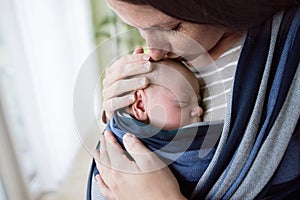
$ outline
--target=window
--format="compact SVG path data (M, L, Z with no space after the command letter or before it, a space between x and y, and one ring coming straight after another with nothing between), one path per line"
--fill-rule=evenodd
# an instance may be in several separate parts
M49 0L41 1L29 0L23 1L19 0L1 1L0 14L0 98L1 110L0 114L3 119L6 129L7 137L2 141L6 144L11 143L11 154L6 158L11 160L11 164L6 166L6 171L15 167L14 171L19 170L21 177L15 176L25 181L19 181L33 199L42 192L56 190L62 179L67 173L73 159L81 145L73 119L72 103L74 86L77 74L84 60L94 47L91 27L90 10L88 1L82 0L75 0L71 2L66 0ZM3 185L6 186L6 179L3 179Z

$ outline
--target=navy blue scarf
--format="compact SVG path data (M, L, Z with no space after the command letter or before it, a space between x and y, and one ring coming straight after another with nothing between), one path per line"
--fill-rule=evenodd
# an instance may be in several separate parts
M220 122L208 125L204 123L198 123L202 126L196 126L198 125L168 131L158 129L150 125L145 124L134 119L128 115L118 111L116 115L110 120L105 129L112 131L124 149L122 139L125 133L129 132L133 134L142 141L145 146L158 155L160 159L166 163L177 179L182 193L188 198L190 197L198 181L207 167L213 155L215 150L214 146L216 143L220 133L223 127L223 123ZM206 146L203 145L204 139ZM209 138L205 137L209 134ZM211 143L207 141L211 139Z
M272 25L272 19L261 26L250 30L246 38L238 64L233 89L231 113L231 117L228 138L226 143L205 183L196 191L193 199L204 199L211 190L223 173L227 173L228 167L231 163L240 144L253 111L266 64L270 45ZM227 200L237 190L239 185L243 180L249 170L254 159L274 124L276 119L280 112L287 96L299 64L300 46L300 33L299 29L300 23L300 9L294 8L284 13L277 38L266 91L266 96L263 107L255 143L250 153L249 157L240 174L222 198ZM266 195L271 187L272 179L268 183L261 192L261 196ZM298 147L295 153L299 155L299 149ZM300 170L300 163L297 164ZM297 125L295 129L297 132Z

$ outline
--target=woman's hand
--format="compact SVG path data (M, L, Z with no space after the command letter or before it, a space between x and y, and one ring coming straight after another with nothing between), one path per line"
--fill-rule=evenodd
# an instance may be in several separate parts
M126 155L111 132L105 130L105 134L101 138L100 155L98 150L95 158L100 175L95 176L100 190L107 200L133 200L137 199L152 200L154 199L159 200L169 200L167 199L178 200L185 199L180 192L178 184L176 179L167 166L152 152L145 147L140 141L140 140L130 134L126 134L123 139L124 145L129 154L130 154L135 161L131 161Z
M140 47L136 49L132 55L127 55L123 56L106 69L105 76L103 83L103 109L105 112L102 118L104 122L111 118L114 112L119 109L130 105L135 101L135 97L133 93L135 90L147 87L149 81L144 77L134 78L134 74L135 75L146 73L151 71L150 56L146 54L143 54L143 49Z

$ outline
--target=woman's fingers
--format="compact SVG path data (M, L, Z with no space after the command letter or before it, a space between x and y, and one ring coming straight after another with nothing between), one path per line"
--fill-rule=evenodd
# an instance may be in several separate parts
M120 80L119 81L114 83L110 86L107 88L103 89L102 94L104 99L108 100L111 98L116 97L126 92L144 88L149 84L149 80L147 78L143 77L138 77L140 78L134 78L130 79Z
M108 197L110 192L109 185L111 185L113 183L112 179L109 178L110 164L110 160L108 163L109 158L107 152L107 150L102 150L106 148L104 147L101 148L99 153L99 150L95 150L94 153L94 157L96 164L96 166L99 172L99 174L95 176L96 180L97 180L98 186L102 194L106 197ZM102 137L101 144L104 145L104 141ZM104 180L105 178L106 182Z
M127 95L122 96L118 97L115 97L107 100L103 102L103 109L107 112L105 112L107 120L108 118L109 120L112 116L114 111L127 106L131 105L135 100L135 95L133 94L129 94Z
M111 166L110 167L115 170L122 170L124 163L123 165L123 160L122 155L124 154L124 150L122 149L120 145L116 139L112 134L110 131L105 131L104 135L106 143L106 146L109 158L111 162Z
M135 161L137 166L141 172L152 172L166 167L166 164L161 161L154 152L150 151L149 149L145 147L141 141L133 135L129 133L126 133L123 138L123 141L125 148Z
M106 196L107 196L107 195L110 191L110 190L103 180L100 174L97 174L95 177L96 180L99 188L102 194Z
M110 166L111 164L107 149L106 145L106 141L104 136L102 135L100 135L100 154L98 151L98 157L96 159L98 158L97 162L99 162L95 164L97 164L97 168L99 167L98 165L100 164L104 166ZM97 151L96 154L97 156Z
M105 80L104 78L103 85L105 86L109 85L115 82L116 81L129 76L145 73L151 71L151 65L149 61L150 57L149 55L145 54L133 54L135 55L130 55L124 56L119 59L106 69Z
M138 139L130 135L126 135L124 139L125 146L136 161L132 161L125 155L124 151L120 151L120 146L114 136L110 131L106 131L104 135L101 139L101 144L106 145L101 148L100 155L97 154L100 160L105 158L101 153L106 151L105 156L109 156L105 160L109 160L112 166L118 166L122 162L122 168L127 170L119 170L113 167L110 167L102 164L103 162L97 163L97 167L100 173L100 174L95 177L101 192L107 200L124 199L149 199L153 199L153 191L155 191L155 196L158 199L184 199L180 192L178 184L175 177L167 167L155 170L151 170L151 173L144 173L149 171L147 168L147 164L152 167L158 167L157 163L163 162L156 157L149 154L150 150L146 149ZM141 171L137 166L137 165L141 166ZM173 191L170 193L166 193L166 191ZM140 158L136 155L142 156Z
M105 136L107 147L108 155L111 162L111 168L114 170L125 172L133 173L137 173L138 171L138 169L133 161L130 161L128 157L126 155L124 150L123 150L118 142L114 136L110 131L105 131Z
M95 176L95 178L97 182L98 187L101 193L105 198L107 200L115 200L115 198L112 192L109 188L105 183L100 175L99 174Z
M124 163L122 155L124 154L124 152L118 142L115 138L110 131L106 131L105 130L104 135L101 135L100 140L100 153L96 151L95 154L96 165L102 180L101 184L104 191L108 188L113 189L117 183L119 185L118 176L116 175L117 171L118 171L122 170L124 166L123 161Z
M147 87L149 81L145 78L140 77L135 79L134 76L150 72L153 69L149 60L150 56L142 53L144 49L140 48L137 48L133 55L127 55L122 57L116 61L109 67L106 70L105 77L103 81L103 108L106 112L105 113L104 122L111 118L115 110L128 106L133 103L135 99L129 93L139 89Z
M128 158L115 137L111 132L106 130L102 136L100 138L101 141L100 146L100 153L96 149L94 157L96 161L97 168L101 174L100 170L101 171L105 171L112 170L127 172L132 173L136 173L138 172L138 168L136 167L135 163Z
M144 78L135 78L124 80L120 80L109 87L105 88L103 91L103 96L104 100L102 106L105 111L105 117L106 119L110 119L113 114L114 111L119 109L130 105L135 102L135 96L133 93L127 94L122 94L129 91L133 91L139 89L146 88L149 83L149 79L142 77ZM103 120L104 122L107 120Z
M144 53L144 49L143 48L139 46L138 48L137 46L133 53L134 54L140 54Z

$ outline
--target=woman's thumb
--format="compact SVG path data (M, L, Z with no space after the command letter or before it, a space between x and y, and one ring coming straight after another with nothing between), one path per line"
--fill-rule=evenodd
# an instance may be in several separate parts
M147 172L154 171L166 166L155 154L146 147L144 145L140 140L133 135L129 133L126 133L123 138L123 141L125 148L131 156L135 161L137 165L142 172Z
M148 153L151 151L145 147L140 140L130 133L126 133L123 138L123 142L125 147L128 152L128 153L133 154L141 154Z

